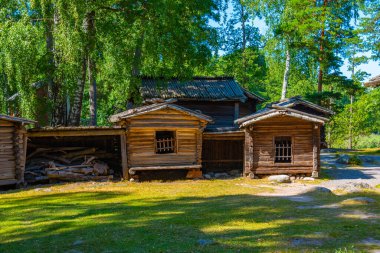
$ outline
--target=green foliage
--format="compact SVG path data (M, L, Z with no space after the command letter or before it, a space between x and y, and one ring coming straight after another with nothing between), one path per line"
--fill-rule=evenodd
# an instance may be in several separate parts
M380 105L380 89L375 89L360 97L352 106L352 114L351 112L351 104L346 105L341 113L336 114L328 125L328 131L331 131L330 142L333 147L347 147L347 139L348 141L351 125L353 138L354 147L357 147L357 144L360 137L368 135L374 132L380 132L380 124L379 120L380 116L380 112L378 109Z
M379 148L380 146L380 135L378 134L369 134L371 135L359 136L355 147L355 148L359 149L370 148Z
M348 162L349 165L362 165L362 160L356 155L352 155L354 156L350 156Z

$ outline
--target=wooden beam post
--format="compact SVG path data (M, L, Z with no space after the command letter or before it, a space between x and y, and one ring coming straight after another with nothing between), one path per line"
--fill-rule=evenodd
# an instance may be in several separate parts
M239 112L240 114L239 109L239 102L235 102L234 109L234 120L235 120L239 118Z
M244 173L246 176L249 175L252 177L254 177L254 175L252 176L251 175L253 172L253 138L252 134L253 134L247 127L245 130L244 158Z
M128 165L127 152L127 142L126 133L120 135L120 142L121 150L120 148L121 154L122 164L122 175L123 179L129 179Z
M319 140L320 142L319 133L320 129L318 125L317 124L313 124L313 132L312 130L313 138L313 162L312 177L317 178L319 177Z

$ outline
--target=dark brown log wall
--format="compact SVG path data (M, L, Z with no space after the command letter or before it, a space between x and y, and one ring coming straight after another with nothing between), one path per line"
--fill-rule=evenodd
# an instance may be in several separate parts
M261 121L255 124L248 130L252 139L246 138L245 151L247 155L245 159L246 165L246 173L250 171L256 174L306 174L311 175L314 167L314 171L319 165L313 165L319 156L319 148L312 148L316 144L315 140L318 136L319 128L315 129L315 124L302 120L285 116L283 117L276 117ZM292 163L275 163L274 136L290 136L292 139Z
M205 123L200 121L199 119L171 109L165 109L134 117L126 122L128 129L127 136L128 167L135 167L164 166L175 165L192 165L201 164L202 150L202 133ZM155 154L155 131L175 131L177 146L177 153Z
M13 184L18 183L22 183L24 178L25 159L26 145L26 131L24 127L20 124L19 124L4 120L0 120L0 185Z
M242 172L243 167L244 149L243 151L244 143L243 137L241 140L204 140L203 145L203 157L202 170L205 172L217 172L233 170L239 170Z
M235 126L233 121L237 118L242 117L255 112L256 103L252 102L248 103L235 102L231 101L178 101L176 104L180 105L193 110L200 110L203 114L213 117L214 123L208 124L206 130L214 130L218 128L232 127ZM238 115L236 115L235 103L238 103L239 106L238 111Z

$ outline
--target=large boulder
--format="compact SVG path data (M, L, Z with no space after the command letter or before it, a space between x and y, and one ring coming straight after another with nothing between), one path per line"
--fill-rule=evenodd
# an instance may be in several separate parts
M269 176L268 179L270 181L280 183L290 183L291 181L289 176L287 175L271 175L273 176Z

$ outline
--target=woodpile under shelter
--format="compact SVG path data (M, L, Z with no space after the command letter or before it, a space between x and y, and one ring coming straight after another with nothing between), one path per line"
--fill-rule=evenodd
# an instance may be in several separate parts
M27 144L27 137L26 133L25 125L30 124L34 124L34 121L22 118L14 117L9 116L0 114L0 186L3 185L22 184L24 181L24 176L25 160Z
M62 181L73 181L100 180L110 178L128 178L126 150L126 132L125 128L117 126L105 127L107 126L80 126L78 127L54 127L34 128L28 130L28 136L29 142L25 176L27 183L42 183L46 181L58 179L65 179ZM100 173L97 167L105 163L109 169ZM54 169L57 173L45 173ZM58 171L63 171L57 176Z
M134 175L139 171L168 170L189 170L188 177L194 177L202 175L200 171L202 164L202 136L206 125L212 121L211 117L205 115L199 112L169 103L164 102L140 107L117 114L110 117L110 121L127 129L127 151L129 174Z
M245 159L244 173L253 177L257 175L282 174L304 174L309 176L318 177L320 169L320 133L322 125L329 120L327 119L333 112L327 109L301 99L300 97L295 97L270 104L264 109L250 115L236 120L236 122L245 132L245 145L244 149Z

